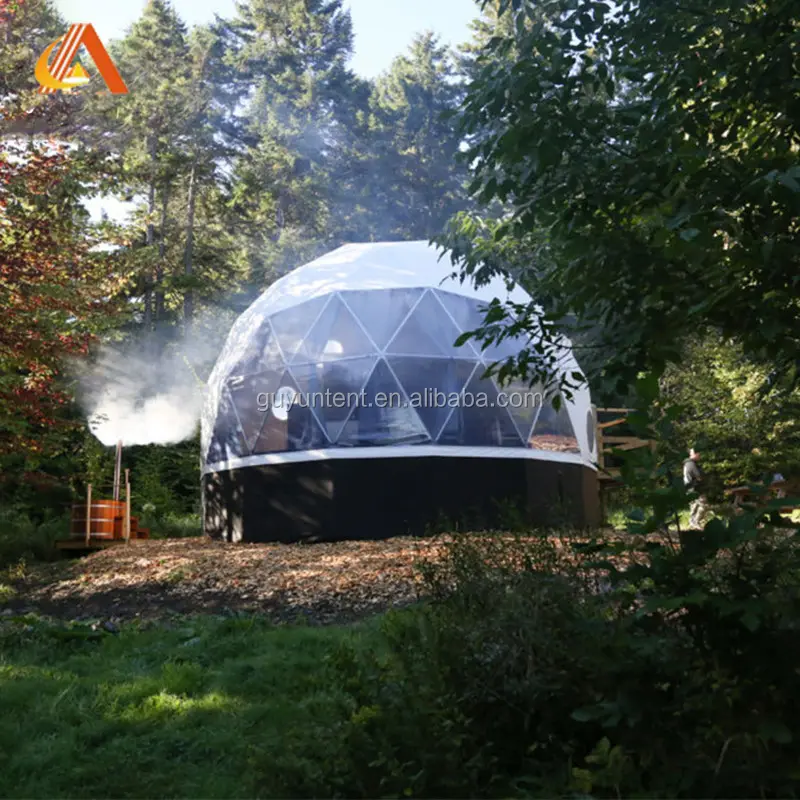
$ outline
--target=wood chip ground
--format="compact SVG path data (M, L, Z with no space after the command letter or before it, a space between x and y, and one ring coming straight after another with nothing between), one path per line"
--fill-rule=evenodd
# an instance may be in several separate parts
M64 619L153 619L174 614L243 612L266 614L277 622L304 620L310 624L344 623L414 603L418 598L418 580L414 564L421 558L435 556L439 546L435 540L406 538L383 540L289 545L271 544L227 544L202 538L134 542L70 560L31 566L25 576L15 581L16 597L2 607L4 615L33 612Z

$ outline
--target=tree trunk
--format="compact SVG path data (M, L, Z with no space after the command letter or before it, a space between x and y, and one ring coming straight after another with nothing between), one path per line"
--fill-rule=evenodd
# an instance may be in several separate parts
M194 225L197 185L197 154L195 151L192 161L188 191L186 234L184 261L184 272L187 277L191 277L193 273L193 259ZM194 311L193 290L190 286L185 290L184 301L184 327L186 332L190 331Z
M170 190L170 186L168 182L164 187L162 197L162 204L160 224L159 255L159 262L156 269L155 306L155 319L157 323L163 319L165 306L163 289L161 285L163 281L164 273L164 265L166 245L166 229L168 217L168 206Z
M150 179L148 195L148 219L146 229L146 237L145 241L148 258L150 257L150 249L154 242L154 228L152 219L155 212L156 194L156 170L157 140L153 135L148 142L148 150L150 157ZM152 302L152 276L148 268L145 273L144 324L145 330L149 332L152 328L153 315Z

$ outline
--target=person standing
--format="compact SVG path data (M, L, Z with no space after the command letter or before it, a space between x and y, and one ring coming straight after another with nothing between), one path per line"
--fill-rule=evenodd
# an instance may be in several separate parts
M688 457L683 463L683 475L684 485L694 498L690 507L690 513L689 528L695 530L702 529L709 512L707 500L704 493L705 487L705 476L699 463L701 458L700 454L695 448L690 448Z

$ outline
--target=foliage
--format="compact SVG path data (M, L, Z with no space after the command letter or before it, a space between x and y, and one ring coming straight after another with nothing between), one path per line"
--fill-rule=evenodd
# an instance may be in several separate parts
M606 373L624 392L640 371L660 371L679 358L682 339L712 326L742 343L748 355L771 360L775 375L795 376L798 357L798 212L800 201L798 150L796 5L789 0L767 3L715 0L702 6L628 1L614 5L596 0L555 0L545 3L500 3L515 24L497 28L481 52L461 117L461 129L470 146L465 156L476 172L472 190L483 203L502 202L507 213L489 227L490 260L472 252L476 220L463 218L446 241L455 256L468 255L466 271L481 280L518 265L552 321L560 322L573 313L584 326L595 325L607 358ZM514 310L511 320L522 313L522 327L535 333L540 310L533 307ZM506 259L522 249L528 260ZM509 54L519 54L509 69Z
M0 0L0 126L1 148L9 136L33 136L43 132L47 135L74 132L75 113L82 105L81 95L62 93L56 98L37 94L38 85L34 77L36 61L46 46L63 34L65 23L48 0Z
M26 147L6 143L0 151L0 300L5 314L0 339L0 455L12 451L42 451L41 438L61 415L60 408L68 399L56 381L66 358L84 353L93 334L102 326L103 317L114 310L110 300L119 284L108 274L105 257L92 251L93 240L81 214L75 214L75 203L82 193L81 170L61 148L33 145Z
M557 545L538 538L465 537L455 543L443 563L428 568L425 576L434 604L388 616L382 628L386 644L370 654L341 650L331 667L358 706L342 734L351 757L340 788L348 796L509 796L690 797L798 796L793 648L797 645L798 573L800 554L794 539L773 531L752 542L753 519L713 524L691 549L677 550L648 540L634 547L621 541Z
M68 519L60 514L39 521L30 519L23 507L0 506L0 568L27 561L48 561L56 558L55 541L62 536L68 528Z
M800 474L800 429L797 421L800 416L800 391L777 385L763 392L771 367L746 358L740 346L713 333L702 339L695 337L686 342L680 365L670 366L661 381L661 404L678 406L681 410L672 433L684 450L696 443L702 450L705 463L716 479L729 485L758 480L778 472L789 478Z

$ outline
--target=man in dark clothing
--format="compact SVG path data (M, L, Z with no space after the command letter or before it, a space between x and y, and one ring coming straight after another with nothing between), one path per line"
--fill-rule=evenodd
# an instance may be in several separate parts
M709 510L706 498L703 492L705 479L700 463L700 453L692 447L689 451L689 458L684 461L683 468L683 474L684 484L694 497L690 509L689 527L696 530L703 528L703 524L708 514Z

